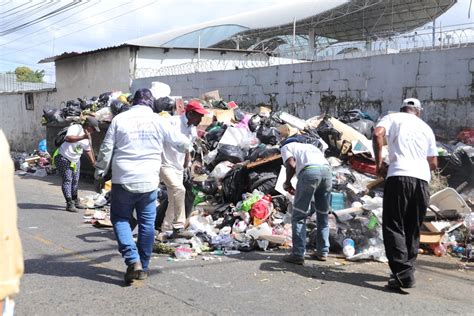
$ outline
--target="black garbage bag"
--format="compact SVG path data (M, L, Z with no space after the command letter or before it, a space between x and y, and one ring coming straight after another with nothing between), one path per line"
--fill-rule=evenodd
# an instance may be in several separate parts
M374 122L370 120L366 119L361 119L354 122L346 123L346 124L350 126L365 136L369 139L372 139L372 135L374 130Z
M131 108L127 105L123 103L118 100L113 100L111 103L110 107L113 114L115 116L121 113L130 109Z
M226 110L230 108L228 106L227 103L221 100L215 100L211 102L213 108L219 109L223 109Z
M224 124L219 122L214 122L206 129L206 133L204 137L206 142L209 146L211 151L212 150L216 148L217 148L218 143L227 129L227 125Z
M340 152L337 146L337 141L341 140L341 133L335 129L330 121L327 115L320 123L317 128L317 132L321 138L325 141L329 148L329 155L334 156L339 156Z
M250 172L249 175L250 192L256 189L257 190L264 193L264 194L268 194L273 195L279 193L275 189L276 184L278 176L277 174L270 172L263 172L259 173L255 172Z
M232 214L232 208L230 204L229 203L225 203L225 204L220 205L216 208L212 214L213 221L214 220L216 220L229 214Z
M155 230L161 230L161 227L165 217L167 208L168 206L168 196L166 188L167 187L161 186L160 187L158 198L159 205L158 205L156 213L155 225Z
M242 149L241 147L232 145L224 144L226 145L223 145L219 146L217 155L215 160L214 161L214 165L216 165L220 162L224 161L228 161L234 163L234 164L239 163L245 161L245 153Z
M466 182L471 185L474 185L474 168L473 163L470 158L466 151L462 149L458 149L450 155L444 167L442 167L441 174L447 177L449 187L456 188Z
M280 134L277 128L273 127L268 127L264 125L262 125L258 128L257 133L257 137L262 143L272 145L277 145L280 140Z
M86 110L92 108L94 101L80 98L78 98L78 99L80 106L81 110Z
M62 122L64 121L64 117L62 115L62 111L58 109L44 109L43 112L43 117L45 118L46 122L46 123L55 122Z
M193 191L193 182L189 170L186 170L183 175L183 184L186 190L185 199L185 212L186 218L188 218L192 212L193 208L193 204L195 199L195 194Z
M81 106L81 102L78 100L70 100L66 102L66 107L69 108L80 108Z
M288 198L286 196L279 194L280 195L276 195L272 196L272 201L275 210L284 213L286 213L290 202Z
M280 149L278 148L268 148L265 146L258 146L256 147L251 149L249 153L249 161L254 162L260 159L266 158L277 154L280 154Z
M103 104L107 104L112 94L112 92L106 92L101 94L100 94L98 98L98 102L102 103Z
M154 100L153 110L155 113L159 113L164 111L173 114L175 107L175 100L169 97L165 96Z
M234 110L234 117L235 121L240 122L243 118L244 120L245 114L241 109L237 108L235 109Z
M66 106L62 115L66 117L71 116L80 116L82 111L81 106L79 101L75 100L69 100L71 101L67 101Z
M250 131L255 133L260 125L261 121L261 117L257 114L255 114L249 119L248 126Z
M207 195L214 195L218 190L218 188L217 183L215 179L211 177L210 177L203 181L197 182L193 182L195 188Z
M246 192L247 184L247 173L246 169L241 166L237 166L228 172L222 180L223 196L224 201L228 203L233 203L235 204L242 199L242 193Z

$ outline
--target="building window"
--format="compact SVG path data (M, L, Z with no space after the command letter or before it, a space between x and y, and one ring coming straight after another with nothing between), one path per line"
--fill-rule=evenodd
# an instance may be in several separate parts
M25 100L26 110L34 110L34 100L33 93L25 93Z

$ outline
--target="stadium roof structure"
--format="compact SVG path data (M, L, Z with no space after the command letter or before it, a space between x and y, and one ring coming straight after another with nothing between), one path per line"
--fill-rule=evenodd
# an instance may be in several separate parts
M274 6L250 12L222 18L203 23L172 30L128 41L127 44L141 46L180 47L205 47L246 49L254 46L261 41L280 36L292 35L294 30L296 35L312 36L329 38L339 42L346 41L368 41L392 36L411 31L433 20L445 12L455 4L457 0L317 0L309 1L292 1L288 4Z

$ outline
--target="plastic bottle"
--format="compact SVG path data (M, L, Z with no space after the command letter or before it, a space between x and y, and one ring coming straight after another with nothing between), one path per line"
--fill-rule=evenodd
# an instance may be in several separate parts
M355 244L354 240L353 240L349 238L343 240L343 252L346 257L352 257L355 253Z

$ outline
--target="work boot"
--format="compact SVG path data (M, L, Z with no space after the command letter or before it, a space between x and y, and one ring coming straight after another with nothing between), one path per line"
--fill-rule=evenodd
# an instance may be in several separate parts
M74 212L77 213L78 211L78 210L75 205L74 202L75 201L69 201L65 203L67 204L66 207L66 211L70 212Z
M304 257L302 257L294 256L293 254L289 254L284 256L283 259L284 262L290 263L298 265L303 265L304 263Z
M316 252L314 252L310 254L310 258L315 260L322 261L327 261L328 256L326 255L322 255L315 251Z
M190 239L195 235L188 231L187 232L184 228L181 228L177 229L173 229L173 231L169 238L171 239L175 239L180 238Z
M127 284L131 284L134 280L142 280L146 279L147 275L147 273L143 271L143 269L140 261L135 262L135 263L128 265L126 272L124 276L124 280Z

